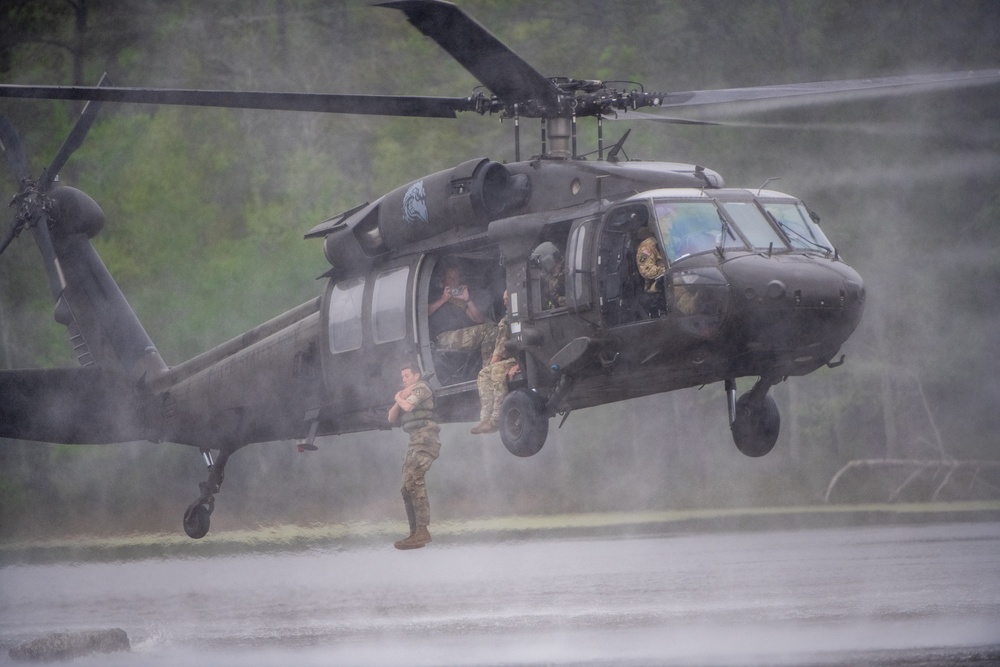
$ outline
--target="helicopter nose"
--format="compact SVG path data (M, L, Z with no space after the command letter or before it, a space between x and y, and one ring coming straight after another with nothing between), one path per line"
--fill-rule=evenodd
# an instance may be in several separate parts
M796 363L807 363L832 356L855 329L863 312L866 295L863 281L856 271L838 259L808 255L749 255L726 262L724 270L730 285L731 322L745 351L787 355Z

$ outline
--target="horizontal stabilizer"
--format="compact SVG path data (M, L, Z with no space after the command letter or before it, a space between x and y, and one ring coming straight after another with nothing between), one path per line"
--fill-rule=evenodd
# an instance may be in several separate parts
M144 419L141 406L150 405L151 397L144 401L131 387L112 380L108 374L98 367L14 370L0 371L0 438L6 438L68 444L100 444L155 439L155 419Z

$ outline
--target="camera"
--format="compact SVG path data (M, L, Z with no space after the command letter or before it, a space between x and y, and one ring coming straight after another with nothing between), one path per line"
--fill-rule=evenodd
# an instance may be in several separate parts
M457 297L461 295L463 290L461 287L454 287L449 289L449 292L450 296Z

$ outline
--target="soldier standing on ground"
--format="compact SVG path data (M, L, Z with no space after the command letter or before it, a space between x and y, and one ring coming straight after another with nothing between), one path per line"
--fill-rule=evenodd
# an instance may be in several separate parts
M428 528L430 521L430 508L425 485L425 475L440 452L439 427L434 414L434 397L430 386L421 379L421 372L415 362L402 366L401 373L403 388L395 394L394 403L388 414L388 422L393 425L399 420L404 431L409 434L410 440L402 468L403 483L401 491L410 527L410 533L406 538L395 542L394 547L403 550L420 548L432 541Z

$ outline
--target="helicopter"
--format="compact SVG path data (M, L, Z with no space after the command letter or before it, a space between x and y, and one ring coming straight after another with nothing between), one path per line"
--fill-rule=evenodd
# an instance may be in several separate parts
M780 415L769 390L786 379L845 363L838 354L861 320L867 298L863 278L847 264L802 199L773 189L727 187L720 173L701 165L623 160L627 132L605 150L602 121L619 116L671 123L709 122L642 112L765 100L891 94L1000 83L1000 71L993 70L703 91L659 92L615 89L605 82L544 76L459 7L439 0L403 0L379 5L397 11L468 70L490 92L455 98L128 88L1 85L0 97L87 100L89 104L48 168L33 180L14 127L0 120L0 142L20 184L14 222L0 243L0 253L24 230L30 230L41 253L58 323L66 327L80 367L0 371L0 437L72 444L96 444L144 440L187 444L200 450L209 474L183 515L183 528L192 539L206 536L230 456L251 443L296 440L308 451L317 437L389 428L385 415L402 365L415 359L435 390L437 416L441 422L473 422L480 414L476 378L482 362L479 352L439 346L428 305L444 290L444 271L457 266L467 286L484 295L483 308L494 321L507 310L512 336L507 346L518 361L499 419L500 439L512 454L527 458L542 450L552 418L605 403L722 382L734 444L741 453L757 458L772 451L780 429ZM141 103L440 118L468 112L513 120L515 159L507 164L482 156L419 179L323 221L304 235L321 242L328 263L323 294L181 364L168 367L90 242L105 224L100 206L83 191L56 184L56 176L85 137L102 103ZM635 261L641 230L652 235L663 256L665 271L649 291ZM577 146L577 119L598 119L598 160L582 159ZM541 151L522 161L520 121L539 120ZM757 378L751 389L737 398L739 378ZM561 276L553 299L550 275Z

